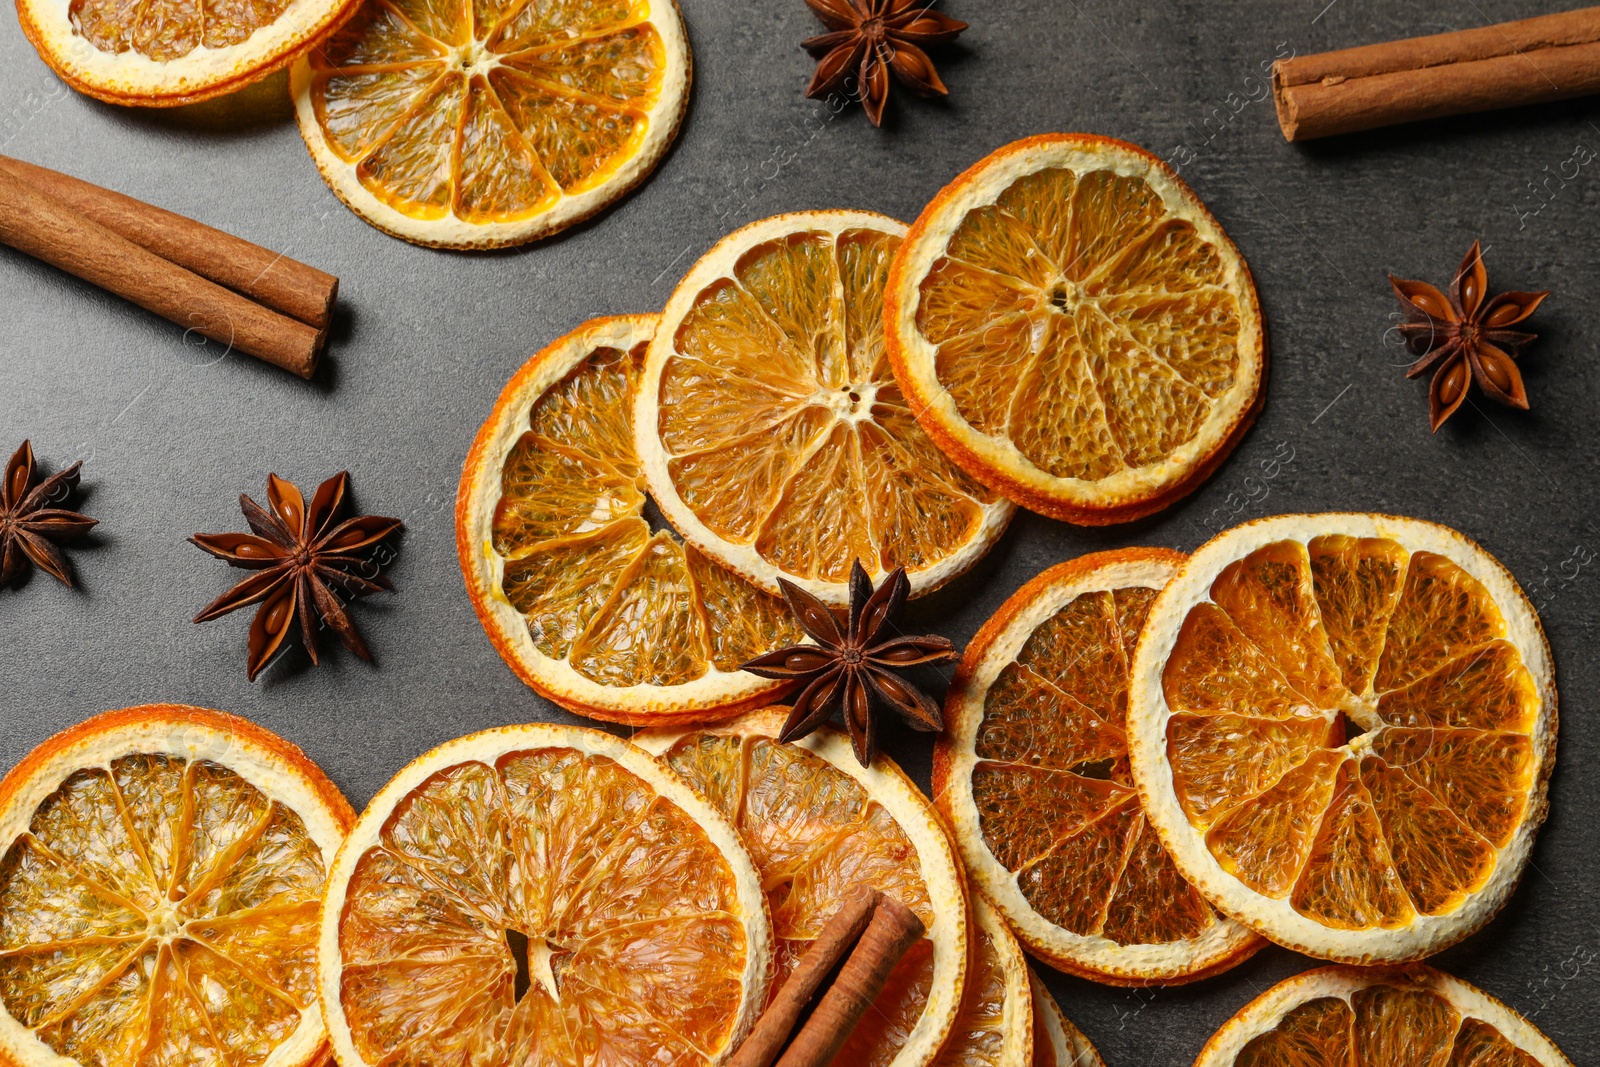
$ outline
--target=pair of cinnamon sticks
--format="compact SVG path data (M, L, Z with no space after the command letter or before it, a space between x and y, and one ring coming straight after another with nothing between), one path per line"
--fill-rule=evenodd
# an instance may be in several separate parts
M196 221L46 168L0 155L0 242L80 277L214 341L310 379L325 347L339 282L336 277Z
M861 1018L882 991L893 968L925 931L920 918L901 902L865 884L854 886L728 1063L728 1067L790 1067L827 1067L845 1043ZM817 998L823 984L836 967L838 973L830 987ZM793 1029L814 1001L815 1005L797 1033Z

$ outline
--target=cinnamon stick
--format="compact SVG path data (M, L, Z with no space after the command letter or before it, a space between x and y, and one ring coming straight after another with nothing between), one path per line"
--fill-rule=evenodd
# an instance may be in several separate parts
M827 1067L845 1043L859 1021L881 992L892 970L913 944L922 937L925 927L913 911L896 899L880 894L872 917L855 948L799 1033L794 1037L776 1067Z
M107 229L7 172L0 170L0 241L105 289L202 335L309 379L314 373L327 332L276 312L200 276Z
M328 327L339 284L336 277L215 228L57 171L0 155L0 169L62 202L99 225L188 270L320 330Z
M869 885L858 883L846 897L770 1003L748 1036L729 1061L727 1067L770 1067L782 1051L806 1006L810 1004L827 975L856 945L873 917L881 894Z
M1600 6L1455 32L1388 42L1282 60L1274 65L1273 88L1279 123L1287 141L1301 141L1407 122L1566 99L1600 92Z

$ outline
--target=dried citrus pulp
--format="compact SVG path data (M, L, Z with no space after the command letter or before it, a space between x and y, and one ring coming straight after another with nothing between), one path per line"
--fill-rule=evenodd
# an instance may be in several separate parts
M1433 953L1476 930L1499 910L1522 872L1537 826L1543 820L1556 734L1556 695L1549 651L1535 611L1502 565L1454 530L1419 520L1364 514L1285 515L1246 524L1214 538L1195 553L1152 605L1132 669L1128 718L1131 766L1149 817L1183 874L1222 909L1279 943L1314 956L1349 962L1404 961Z
M355 815L338 791L296 747L240 718L193 708L158 704L102 714L47 740L0 781L0 839L6 846L0 879L0 1061L16 1067L227 1064L239 1067L303 1067L327 1052L315 984L315 934L324 874Z
M934 441L970 474L1026 507L1083 525L1120 522L1151 513L1193 489L1230 451L1257 411L1267 359L1263 321L1248 266L1215 219L1171 167L1138 147L1096 135L1035 136L1003 147L956 178L923 210L897 256L885 296L887 352L911 408Z
M890 261L906 229L881 215L847 210L787 214L752 224L724 238L689 271L669 300L645 366L635 422L639 456L653 495L675 528L707 554L775 594L780 575L836 606L848 602L848 569L858 557L875 583L896 566L906 567L914 597L966 571L992 545L1012 515L1012 506L952 465L920 428L884 357L882 296Z
M410 763L368 804L330 871L319 940L319 982L331 1043L342 1067L402 1063L704 1065L721 1063L747 1032L764 1002L771 963L770 928L759 877L728 820L643 751L611 735L581 728L531 725L489 730L450 742Z
M1525 1018L1473 986L1426 966L1376 968L1324 967L1277 984L1239 1012L1210 1039L1194 1067L1392 1067L1416 1064L1437 1067L1571 1067L1570 1061Z
M775 992L855 883L866 882L912 907L926 925L926 937L909 951L836 1060L854 1067L918 1067L932 1062L957 1018L967 966L968 913L962 874L933 808L893 762L881 754L869 769L856 762L847 736L828 726L791 745L776 742L785 715L764 709L723 725L682 732L648 731L634 739L688 781L734 823L753 857L771 909L776 964L772 987Z
M738 671L739 663L803 637L783 603L739 579L665 531L650 532L631 422L640 367L657 319L653 315L592 320L544 349L521 367L502 393L467 457L457 504L457 549L477 614L503 657L526 682L555 702L594 717L641 724L708 718L771 699L778 684Z
M1102 981L1140 984L1194 980L1234 965L1263 944L1251 930L1218 914L1180 875L1145 817L1128 768L1126 726L1129 663L1149 606L1185 557L1169 550L1137 548L1091 554L1049 569L1014 594L969 644L946 699L946 731L935 748L933 789L975 884L997 904L1029 950L1060 969Z
M1039 979L1030 972L1029 979L1033 995L1034 1034L1032 1067L1105 1067L1104 1061L1087 1037L1065 1018L1055 1000Z
M291 69L291 86L301 133L323 177L340 198L367 222L397 237L435 247L484 248L512 245L552 233L592 215L628 192L655 167L677 132L687 100L691 58L680 14L673 0L367 0L352 22Z
M110 103L140 106L168 106L192 103L237 90L284 66L350 16L359 0L257 0L251 3L201 3L194 0L149 0L135 5L116 0L16 0L21 27L47 64L73 88Z

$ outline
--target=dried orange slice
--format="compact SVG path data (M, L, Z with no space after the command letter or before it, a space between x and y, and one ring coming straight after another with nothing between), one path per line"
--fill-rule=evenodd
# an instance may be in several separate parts
M1082 525L1119 522L1150 514L1191 491L1231 450L1258 411L1266 364L1264 324L1248 266L1216 220L1170 166L1138 147L1092 134L1034 136L1001 148L956 178L923 210L897 256L884 299L888 356L912 409L933 440L970 474L1028 508Z
M1167 549L1137 548L1091 554L1047 570L1014 593L969 643L946 698L947 731L935 745L933 781L935 800L947 819L973 882L999 906L1029 951L1061 970L1113 984L1179 983L1218 973L1247 957L1264 944L1251 930L1217 913L1180 875L1145 818L1128 768L1126 726L1129 661L1150 604L1185 558Z
M1413 1064L1443 1067L1572 1067L1571 1061L1525 1018L1494 998L1467 983L1424 965L1362 968L1335 966L1313 970L1277 984L1237 1013L1207 1042L1194 1067L1393 1067Z
M961 871L932 806L893 762L881 754L869 769L859 766L846 735L828 726L791 745L776 742L785 714L765 709L725 724L682 732L648 731L634 738L733 820L754 859L771 908L776 962L771 990L777 990L854 884L864 881L904 902L923 919L927 932L892 971L886 987L835 1060L853 1067L921 1067L932 1062L956 1020L967 968L968 912Z
M1053 997L1038 978L1030 970L1029 977L1033 996L1034 1040L1033 1067L1107 1067L1094 1046L1063 1014Z
M655 315L592 320L530 358L505 387L466 459L457 504L457 536L460 561L477 615L504 659L533 689L572 710L597 718L643 725L713 718L771 700L781 687L737 669L744 660L803 639L782 601L751 586L648 522L631 421L643 352L655 329Z
M969 898L971 917L969 964L964 990L952 1032L934 1062L934 1067L1031 1067L1035 1062L1034 1044L1037 1028L1034 1018L1036 1007L1029 969L1020 946L1000 917L978 893Z
M302 135L326 183L361 218L391 235L433 247L486 248L514 245L553 233L591 216L627 193L654 169L675 136L687 103L691 61L682 19L674 0L567 0L528 3L511 0L440 3L433 0L368 0L348 25L291 69L291 90Z
M0 1061L16 1066L145 1064L303 1067L326 1056L326 1033L315 990L315 939L324 875L355 815L338 791L298 748L245 720L218 712L155 704L104 713L45 741L0 782L0 969Z
M237 90L287 65L352 15L360 0L257 0L251 3L202 4L193 0L148 0L134 5L118 0L16 0L21 27L47 64L66 82L79 91L114 104L155 107L189 104Z
M445 744L410 763L368 804L330 870L320 933L318 976L332 1047L342 1067L406 1063L719 1065L747 1032L764 1002L771 963L770 925L757 873L729 821L646 753L611 735L583 728L530 725L484 731Z
M884 357L881 309L889 263L905 231L904 225L872 212L820 211L787 214L752 224L724 238L691 269L670 298L646 364L635 423L640 458L653 495L675 528L706 553L774 594L780 575L836 606L848 603L848 570L858 558L875 582L899 565L906 568L915 597L965 572L1001 534L1014 508L951 464L920 428Z
M1149 818L1183 874L1223 910L1282 945L1340 962L1407 961L1438 951L1475 931L1498 911L1517 882L1547 807L1546 788L1556 741L1556 693L1549 649L1535 611L1507 571L1483 549L1451 529L1418 520L1367 514L1279 515L1229 530L1197 550L1152 606L1133 664L1128 717L1131 767Z

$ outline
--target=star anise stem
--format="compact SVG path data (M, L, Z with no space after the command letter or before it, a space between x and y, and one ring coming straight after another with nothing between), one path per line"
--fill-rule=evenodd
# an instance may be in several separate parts
M194 622L205 622L252 604L260 604L249 632L247 674L252 682L298 624L304 648L314 665L319 663L316 619L330 627L348 650L369 663L373 657L345 607L340 591L353 598L393 587L371 556L371 550L404 526L398 519L366 515L339 521L349 486L347 471L320 484L309 506L296 486L269 473L267 509L243 494L239 505L253 533L197 534L188 540L231 566L255 572L201 610Z
M803 41L802 46L818 58L818 67L805 93L810 98L824 97L845 87L853 74L856 80L854 90L874 127L881 125L890 90L890 74L921 95L949 95L924 47L952 42L968 25L931 9L933 0L805 0L809 7L830 31Z
M63 504L80 483L81 460L34 485L36 463L30 440L25 440L8 461L0 478L0 587L16 581L31 563L71 588L74 584L71 567L57 544L78 539L96 526L98 521L56 505Z
M765 654L744 664L741 668L762 677L804 683L781 732L780 741L788 742L809 734L841 711L851 738L854 753L863 766L870 765L876 755L878 710L889 707L916 731L938 731L944 727L940 705L900 673L911 668L954 660L960 655L949 640L939 635L906 636L898 633L895 623L908 598L910 583L902 567L890 573L876 591L858 559L851 568L849 614L844 627L824 603L798 586L780 578L781 589L800 627L816 644L792 646Z

